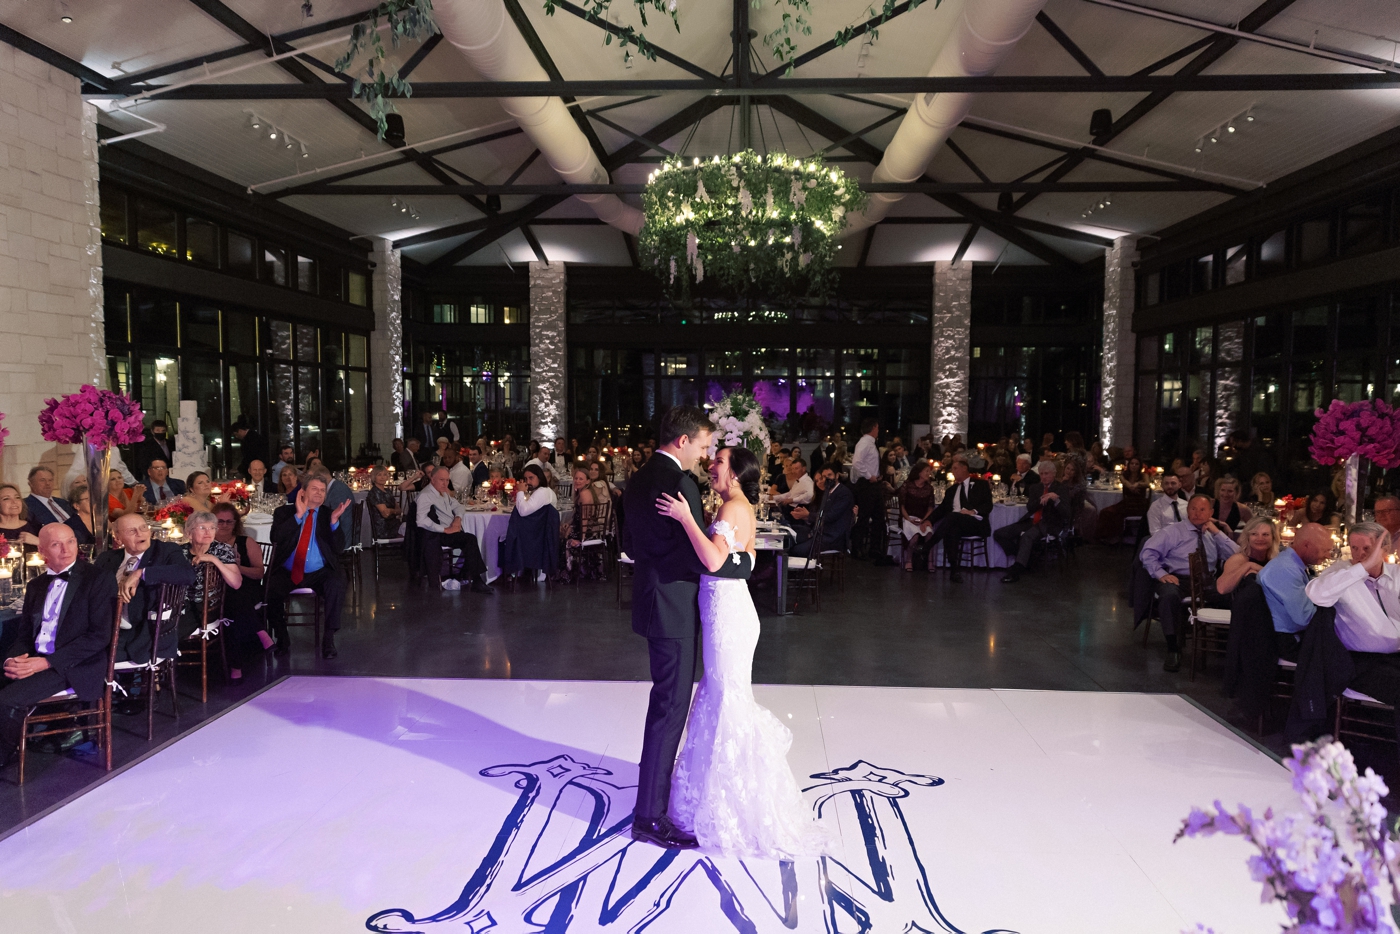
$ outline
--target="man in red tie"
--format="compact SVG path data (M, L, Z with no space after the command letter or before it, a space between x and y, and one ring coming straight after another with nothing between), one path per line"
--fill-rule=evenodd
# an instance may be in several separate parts
M337 657L333 634L340 628L340 612L346 584L338 565L341 538L336 534L341 516L353 500L349 500L332 510L324 505L327 488L324 478L313 475L304 483L295 503L279 507L274 513L271 535L274 546L274 556L267 577L266 612L277 639L274 655L285 655L289 650L289 637L285 622L285 599L294 590L310 590L320 595L324 602L326 628L321 649L324 659Z

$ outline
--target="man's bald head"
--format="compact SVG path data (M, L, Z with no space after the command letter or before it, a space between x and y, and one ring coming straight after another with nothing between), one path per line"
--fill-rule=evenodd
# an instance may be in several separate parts
M44 525L39 532L39 551L49 568L56 570L64 570L73 564L76 560L78 552L76 537L73 529L63 523L55 522Z
M1320 563L1332 549L1331 532L1319 523L1306 523L1295 534L1293 549L1306 564L1311 565Z

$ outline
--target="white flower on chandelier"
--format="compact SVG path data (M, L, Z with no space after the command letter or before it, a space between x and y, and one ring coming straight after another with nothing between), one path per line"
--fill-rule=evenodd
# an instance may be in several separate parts
M696 195L697 200L708 203L713 200L706 190L702 179L698 183Z
M790 194L790 200L795 204L799 206L805 205L806 197L806 193L801 183L798 179L794 178L791 183Z
M753 394L745 391L735 391L721 398L711 410L711 418L716 427L708 454L713 458L720 444L732 447L741 446L747 448L762 460L771 444L769 431L762 419L758 403Z
M753 203L751 194L746 187L740 186L739 197L741 215L748 216L753 210Z

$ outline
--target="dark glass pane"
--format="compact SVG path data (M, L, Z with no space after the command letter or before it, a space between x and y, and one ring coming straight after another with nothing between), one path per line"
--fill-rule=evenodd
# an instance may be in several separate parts
M257 354L257 318L252 315L234 311L224 311L223 315L224 323L225 349L231 352L252 355Z
M1138 365L1143 370L1156 370L1158 363L1158 352L1160 344L1159 338L1154 335L1139 337Z
M750 351L750 357L752 373L755 377L764 376L788 376L790 372L789 351L785 348L756 348Z
M297 288L301 291L311 293L316 292L316 261L306 256L297 256Z
M347 272L347 292L346 299L349 303L361 306L368 306L367 285L367 279L365 275L355 272Z
M1191 332L1190 364L1197 365L1209 363L1213 359L1214 341L1213 328L1208 326L1194 328Z
M128 244L129 238L127 196L123 190L101 185L99 190L100 208L100 226L102 239L119 244Z
M172 299L156 298L141 296L135 299L132 309L134 320L134 340L144 344L155 344L175 347L178 342L177 303Z
M258 426L262 421L260 413L259 364L254 361L242 361L228 364L229 415L232 423L245 416L251 426Z
M140 248L162 255L177 256L177 223L175 210L160 203L137 199L137 241Z
M322 362L332 365L338 365L344 363L343 350L344 332L328 328L321 328L321 356Z
M288 256L287 251L279 247L268 246L263 249L263 279L278 285L287 286L288 278Z
M339 301L343 299L343 271L338 267L323 263L319 265L320 293L322 297L332 300Z
M186 217L185 259L206 266L217 267L219 258L218 241L218 227L214 223L198 218Z
M1191 290L1193 294L1208 291L1214 287L1214 255L1207 255L1196 259L1192 264L1192 281Z
M296 347L296 359L303 362L317 362L318 356L316 327L309 325L295 325Z
M140 402L146 417L145 422L147 428L155 419L163 419L172 430L177 424L181 396L180 365L175 356L141 355L138 359L140 379Z
M1169 332L1161 336L1161 359L1160 370L1179 370L1182 364L1181 343L1177 334L1173 332Z
M136 384L130 356L125 354L108 355L109 384L112 390L139 399L140 395L139 390Z
M367 387L368 377L364 372L351 371L347 374L349 398L348 403L349 449L352 457L358 456L368 439L368 419L369 403Z
M1331 232L1332 226L1330 218L1320 218L1301 222L1298 227L1298 259L1301 264L1308 264L1329 258L1332 254L1331 243Z
M1376 307L1376 299L1370 298L1341 303L1338 310L1337 350L1364 350L1376 347L1380 339L1380 327Z
M1347 402L1355 402L1372 398L1376 389L1376 383L1370 363L1370 358L1365 356L1355 357L1346 356L1337 358L1335 377L1335 396Z
M1253 353L1255 357L1264 358L1282 355L1287 349L1287 322L1282 314L1274 314L1253 318Z
M1225 254L1225 285L1233 285L1244 281L1246 276L1246 261L1248 253L1246 245L1242 244L1226 249Z
M194 305L186 303L182 306L181 347L220 351L220 314L217 308L205 305Z
M312 447L320 447L320 397L319 368L302 366L297 368L297 411L299 426L299 451L305 451Z
M1256 274L1261 275L1268 275L1282 271L1287 268L1287 231L1278 231L1262 241L1259 246L1259 250L1256 262Z
M290 359L292 355L292 325L286 322L272 321L269 324L271 343L271 355L279 359Z
M1352 205L1344 210L1342 220L1341 254L1346 255L1375 249L1383 245L1384 240L1386 199L1378 198Z
M271 383L269 390L270 440L274 446L286 443L296 445L295 426L295 417L296 387L293 366L286 364L276 364L270 369Z
M459 306L455 304L440 304L432 305L432 322L436 324L456 324L459 320Z
M348 362L350 366L361 367L367 367L367 339L364 335L349 334L347 340Z
M1169 265L1164 271L1163 301L1171 301L1186 297L1189 293L1193 261L1186 260Z
M1261 440L1267 443L1275 440L1279 437L1281 424L1281 414L1283 407L1281 370L1277 365L1264 367L1256 365L1253 371L1253 383L1251 393L1251 425L1257 432Z
M129 294L126 290L108 287L104 292L104 328L105 340L107 344L119 343L124 344L130 341L128 314L128 302Z
M229 273L253 279L256 273L255 264L254 243L252 239L241 234L230 231L226 234L227 246L227 264L225 268Z
M1325 351L1328 346L1328 306L1318 306L1313 308L1297 309L1292 314L1293 336L1293 354L1313 354Z
M325 373L325 390L321 438L323 459L328 467L334 471L347 465L347 430L348 404L345 371L327 369ZM453 406L453 411L459 410L461 406ZM461 381L453 381L458 387Z
M1154 272L1144 278L1143 306L1155 306L1160 301L1161 279L1161 273Z
M228 471L228 453L223 446L224 437L222 389L223 385L222 366L218 358L186 354L183 358L183 372L185 383L185 398L196 400L203 445L207 448L211 472L216 477Z

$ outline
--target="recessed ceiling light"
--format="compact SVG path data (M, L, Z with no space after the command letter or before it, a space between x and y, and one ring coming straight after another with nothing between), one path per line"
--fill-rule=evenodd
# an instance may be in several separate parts
M73 21L73 17L66 14L60 17L62 23L67 24L71 24Z

